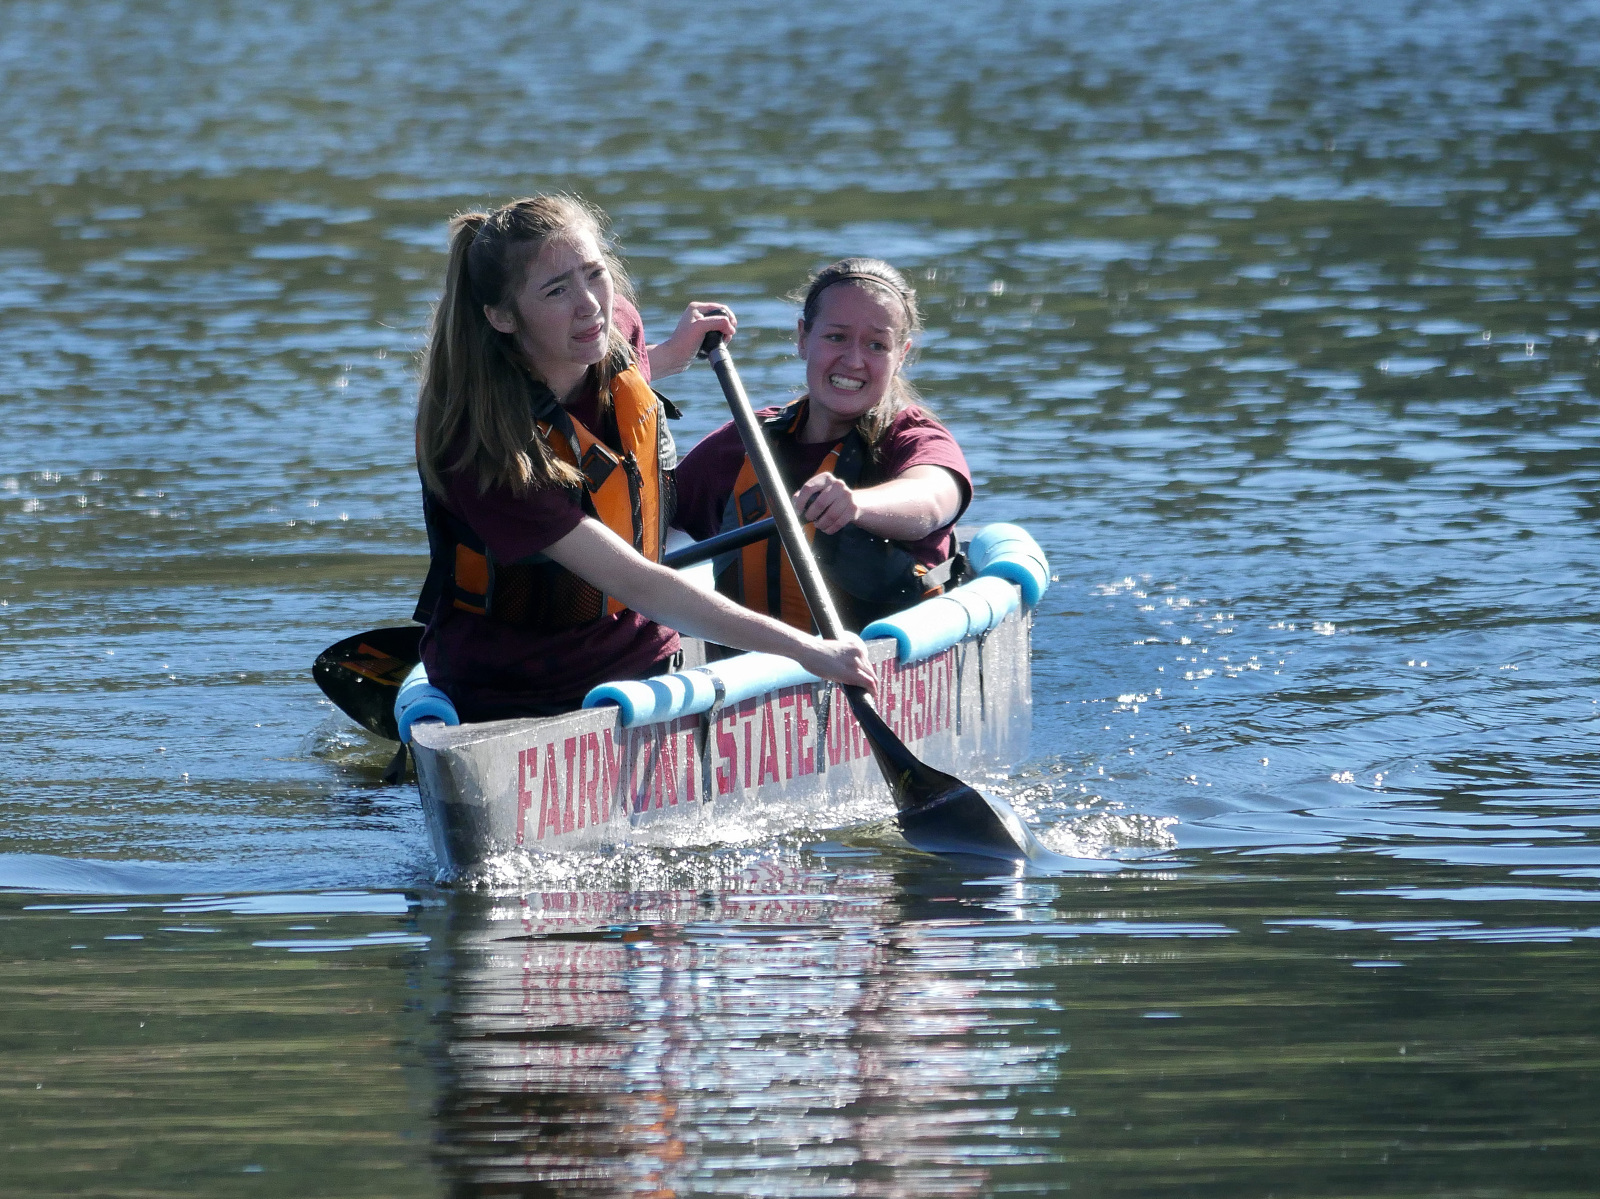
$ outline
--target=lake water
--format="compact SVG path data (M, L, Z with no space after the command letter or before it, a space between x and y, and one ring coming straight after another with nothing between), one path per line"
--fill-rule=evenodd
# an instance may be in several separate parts
M1600 6L1588 1L1102 4L670 5L16 1L0 20L0 1193L32 1196L1591 1195L1599 1163L1600 697L1594 644L1600 615ZM1034 754L1004 786L1056 849L1123 858L1122 870L1025 881L987 878L874 841L799 838L599 863L524 895L439 890L413 787L379 783L386 750L331 711L308 676L313 655L340 636L408 615L424 562L409 425L415 364L452 211L554 187L582 191L613 214L649 327L660 337L691 297L735 304L743 376L757 397L787 396L800 381L784 294L834 256L880 254L915 277L929 316L915 381L965 444L979 484L970 519L1025 522L1059 575L1036 615ZM723 417L705 368L666 382L688 446Z

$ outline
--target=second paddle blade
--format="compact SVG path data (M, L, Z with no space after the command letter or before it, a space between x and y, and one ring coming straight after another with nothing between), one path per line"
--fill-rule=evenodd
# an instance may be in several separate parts
M347 715L373 733L392 741L399 740L393 709L400 684L420 659L419 647L422 625L406 625L372 629L341 641L323 651L313 663L313 677L326 696Z

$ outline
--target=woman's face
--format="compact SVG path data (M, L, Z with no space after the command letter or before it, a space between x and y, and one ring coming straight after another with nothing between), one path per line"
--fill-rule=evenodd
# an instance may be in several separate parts
M486 316L497 330L515 335L531 369L561 398L580 383L589 367L603 360L610 346L614 293L613 280L592 231L575 228L547 239L528 268L523 286L513 298L514 313L504 308L485 307Z
M801 323L798 334L799 354L806 364L806 386L816 416L824 419L828 435L839 435L884 399L910 348L910 339L902 333L903 307L877 288L847 282L831 285L821 293L815 319L808 333Z

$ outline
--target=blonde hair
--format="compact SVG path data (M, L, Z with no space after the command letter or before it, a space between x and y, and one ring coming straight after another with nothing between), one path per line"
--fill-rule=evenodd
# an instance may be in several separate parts
M520 495L537 488L580 485L580 471L556 455L535 426L533 406L543 385L533 374L513 335L494 329L483 308L514 308L514 299L545 242L566 232L587 232L595 238L618 293L631 295L627 276L609 240L607 219L601 210L572 195L554 194L518 199L488 213L466 212L452 218L444 291L434 311L422 367L416 426L418 466L426 489L443 496L445 474L466 470L475 476L480 492L501 485ZM633 363L631 349L612 326L607 353L598 370L602 403L612 378Z
M901 273L885 261L872 258L850 257L826 266L812 276L805 290L787 297L802 304L801 325L804 334L809 335L817 317L823 292L835 285L853 285L888 297L899 307L902 317L895 330L896 340L912 337L923 329L923 324L915 292ZM910 405L926 406L917 390L904 376L903 370L912 360L914 348L892 378L883 400L856 420L855 427L875 461L879 446L897 416ZM929 418L938 419L928 411Z

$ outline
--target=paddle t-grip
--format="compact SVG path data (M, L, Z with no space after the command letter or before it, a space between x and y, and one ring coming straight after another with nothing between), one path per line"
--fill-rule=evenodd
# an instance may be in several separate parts
M723 336L720 331L712 331L705 336L696 356L702 359L708 358L711 354L722 342Z

